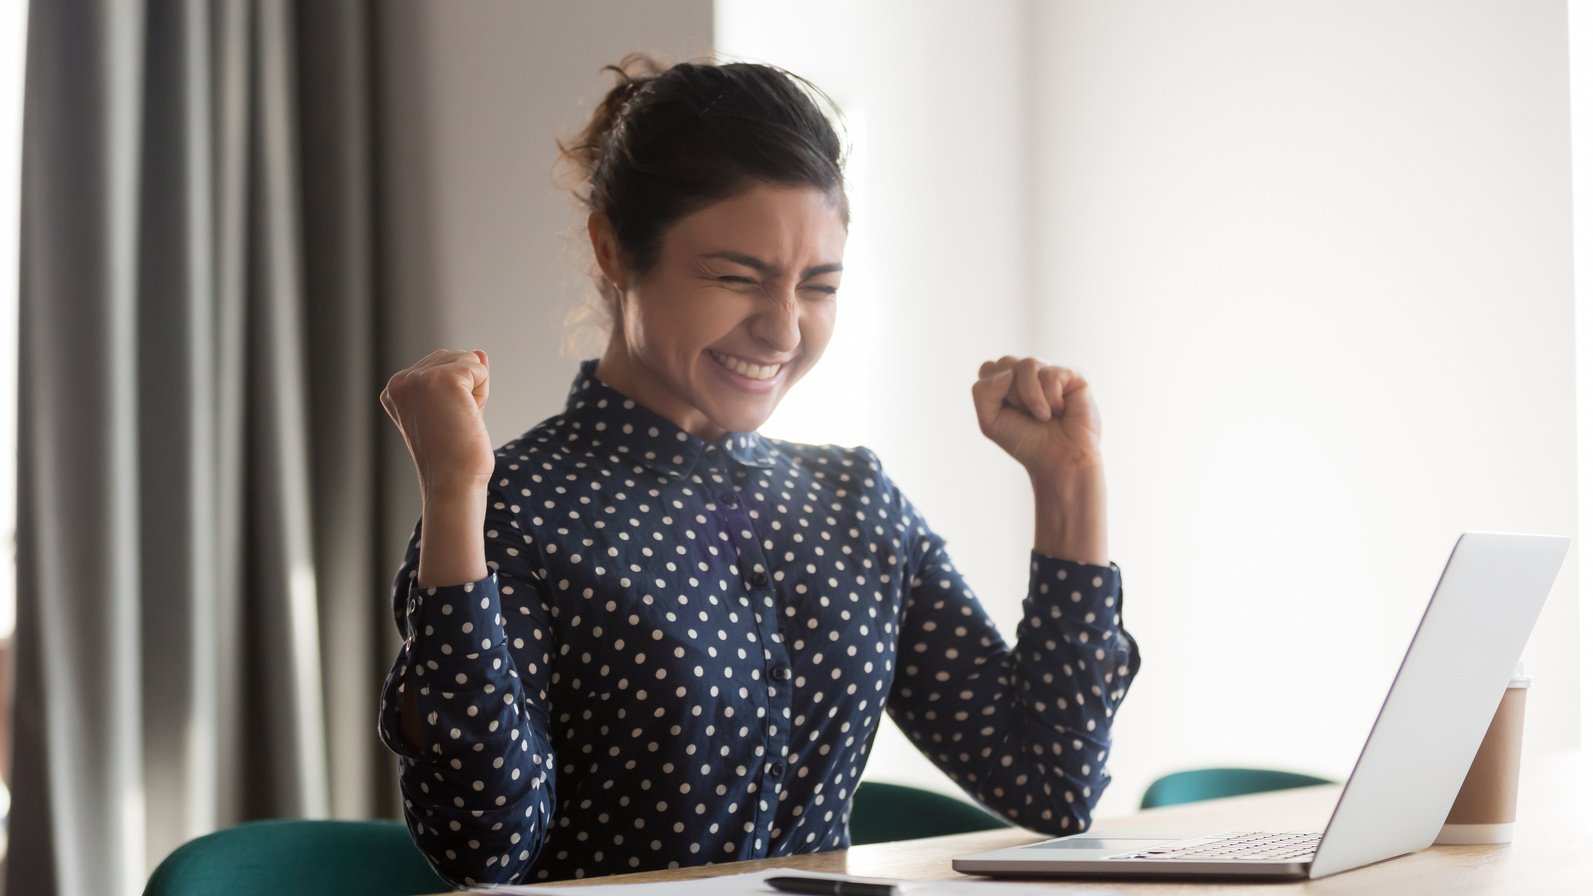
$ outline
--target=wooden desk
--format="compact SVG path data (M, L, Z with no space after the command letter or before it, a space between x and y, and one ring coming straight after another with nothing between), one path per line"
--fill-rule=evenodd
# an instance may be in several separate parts
M1437 847L1315 881L1205 883L1054 880L1044 883L1072 891L1094 893L1198 893L1293 894L1387 893L1408 896L1419 894L1593 894L1593 789L1593 771L1584 755L1565 753L1526 756L1514 843L1505 845ZM1033 833L1014 829L857 847L823 853L582 880L607 884L689 879L745 872L774 866L910 880L954 879L973 880L950 869L952 857L1041 840ZM1326 823L1339 791L1337 787L1323 786L1151 810L1121 818L1097 820L1096 829L1231 828L1241 830L1320 830Z

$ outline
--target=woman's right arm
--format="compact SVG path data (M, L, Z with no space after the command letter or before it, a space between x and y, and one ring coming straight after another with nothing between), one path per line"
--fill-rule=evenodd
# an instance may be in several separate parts
M403 433L415 461L424 501L422 518L394 584L394 610L404 642L383 689L379 727L383 742L400 757L400 783L407 821L416 842L443 878L457 885L518 882L526 876L544 844L552 820L554 756L547 733L547 683L553 648L550 611L528 533L522 533L511 507L493 489L492 453L480 415L486 396L485 355L439 351L391 379L381 401Z
M554 753L548 736L547 683L554 649L548 608L539 574L527 561L533 554L502 500L493 499L486 518L491 574L468 584L428 588L417 584L423 530L417 530L395 582L394 598L404 642L383 688L379 728L384 743L400 757L400 785L406 820L417 844L443 878L457 886L520 882L528 876L552 825L554 804Z

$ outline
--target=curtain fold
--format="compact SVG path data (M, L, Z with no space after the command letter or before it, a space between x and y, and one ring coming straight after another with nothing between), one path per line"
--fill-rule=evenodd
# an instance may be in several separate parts
M253 817L394 815L391 768L373 734L375 691L394 643L385 619L384 531L379 453L380 307L373 290L371 8L366 0L150 0L146 3L45 0L30 7L23 167L15 792L6 884L11 893L137 894L151 867L185 839Z
M140 92L145 37L142 4L130 2L103 7L72 3L37 3L30 10L24 135L19 317L18 721L14 776L18 783L8 856L8 892L18 893L53 884L61 893L126 892L144 858L144 805L139 670L144 644L125 634L139 629L139 582L137 436L134 414L137 358L135 340ZM39 42L70 40L75 44L71 55L47 52ZM92 844L98 862L78 858L83 845ZM49 830L31 823L35 813L48 814ZM57 117L36 114L47 104L61 111ZM45 859L48 875L27 874Z

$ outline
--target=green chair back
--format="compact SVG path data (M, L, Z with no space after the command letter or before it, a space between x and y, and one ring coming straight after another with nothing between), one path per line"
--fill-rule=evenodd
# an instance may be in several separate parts
M389 821L275 820L245 823L194 839L173 852L158 866L145 888L144 896L348 896L404 896L449 892L453 889L433 872L401 822Z
M850 819L851 843L855 845L964 833L1008 827L1005 821L972 804L944 794L902 785L865 781L860 784L854 796Z
M1147 789L1142 799L1141 808L1145 809L1240 795L1332 783L1336 782L1314 776L1286 771L1249 768L1208 768L1168 774L1154 781Z

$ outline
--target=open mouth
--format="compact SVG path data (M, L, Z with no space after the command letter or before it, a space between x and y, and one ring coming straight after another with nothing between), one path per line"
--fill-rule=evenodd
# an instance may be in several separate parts
M767 380L772 378L780 372L784 365L779 364L769 365L762 365L751 363L727 354L713 350L707 351L715 361L728 370L753 380Z

